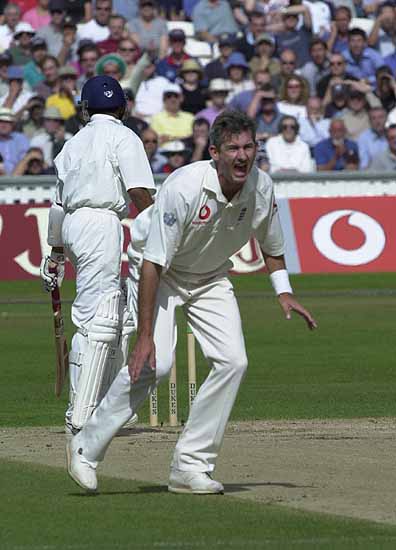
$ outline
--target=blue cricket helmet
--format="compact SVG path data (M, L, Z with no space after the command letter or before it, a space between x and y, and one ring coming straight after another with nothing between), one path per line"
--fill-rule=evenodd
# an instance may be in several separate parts
M118 81L110 76L103 75L90 78L83 86L81 94L81 102L85 108L96 110L111 110L126 106L126 100L125 95Z

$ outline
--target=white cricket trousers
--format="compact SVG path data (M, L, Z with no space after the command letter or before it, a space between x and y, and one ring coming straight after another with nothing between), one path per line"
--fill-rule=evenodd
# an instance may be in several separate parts
M69 355L70 371L70 393L69 404L66 414L66 422L70 424L72 414L74 397L76 392L83 356L86 350L87 338L81 333L87 331L91 322L97 311L100 302L107 293L114 292L120 290L121 258L123 243L123 231L121 223L115 212L103 209L88 208L84 207L66 215L62 227L62 237L66 252L76 271L76 296L72 306L72 322L80 330L73 335L71 350Z
M182 289L165 277L161 281L157 297L157 312L154 330L154 339L156 347L156 374L145 366L137 383L131 384L127 367L123 367L100 404L77 437L86 459L95 462L102 460L107 447L120 428L136 411L155 386L169 375L177 342L177 334L175 318L175 307L182 306L194 334L211 368L209 375L201 386L193 403L188 420L176 446L171 467L185 471L212 472L223 440L226 426L241 382L247 367L247 360L239 310L231 283L226 277L222 278L193 290Z

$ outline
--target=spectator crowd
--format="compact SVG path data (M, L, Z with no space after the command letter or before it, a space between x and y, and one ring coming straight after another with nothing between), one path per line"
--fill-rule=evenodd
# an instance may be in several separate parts
M110 75L119 81L127 96L127 110L124 123L141 137L154 173L170 173L184 164L209 158L208 141L210 127L217 115L225 108L241 109L256 121L258 147L257 164L270 173L354 170L392 171L396 166L396 0L112 0L15 0L0 3L0 175L37 175L54 173L53 160L63 146L86 122L80 102L81 89L87 79L98 74Z

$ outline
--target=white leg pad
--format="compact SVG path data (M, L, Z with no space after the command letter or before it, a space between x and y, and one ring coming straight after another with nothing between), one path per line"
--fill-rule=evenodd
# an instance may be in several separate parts
M69 355L69 401L65 416L66 425L71 429L72 423L72 419L75 397L77 390L78 383L85 354L88 340L87 337L78 332L72 337L71 348Z
M102 386L105 375L111 348L115 346L119 331L119 311L120 291L116 291L109 294L105 295L100 303L97 311L89 326L87 348L84 357L74 402L72 421L73 427L77 429L81 428L92 414L98 403L102 394Z
M127 364L129 351L129 345L131 336L136 330L136 315L135 308L131 309L130 288L127 281L123 281L121 288L121 294L119 312L119 316L121 321L120 336L117 340L116 345L112 348L109 362L109 366L105 381L103 385L103 396L106 394L121 368Z

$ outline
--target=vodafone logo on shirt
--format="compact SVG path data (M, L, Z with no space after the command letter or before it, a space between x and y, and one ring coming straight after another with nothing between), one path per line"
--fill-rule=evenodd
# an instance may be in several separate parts
M199 211L199 219L202 220L207 220L210 216L211 212L210 208L206 205L204 205Z
M210 199L209 201L200 207L192 222L192 224L196 226L205 225L212 221L213 215L217 210L216 203Z
M300 263L302 272L383 271L394 271L396 267L396 257L394 253L396 242L394 227L394 214L396 206L396 197L350 197L352 198L322 199L290 199L290 204Z

